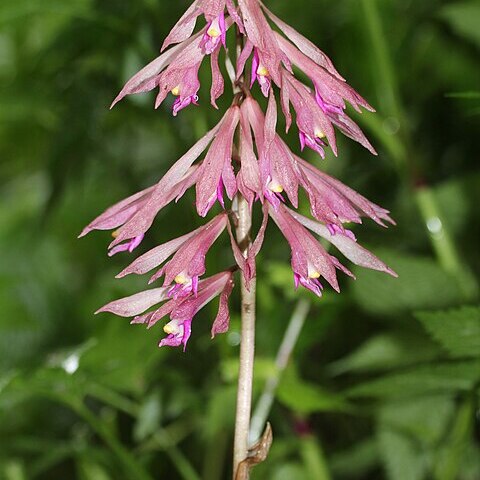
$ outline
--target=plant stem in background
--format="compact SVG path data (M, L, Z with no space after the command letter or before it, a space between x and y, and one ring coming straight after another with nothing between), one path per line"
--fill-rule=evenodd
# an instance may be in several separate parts
M249 443L249 435L252 395L255 340L255 327L256 311L255 306L256 278L252 278L249 291L244 279L241 275L241 333L240 356L236 413L234 445L233 478L235 479L237 470L241 462L247 458ZM247 201L239 194L237 200L237 208L238 224L236 233L238 243L245 256L251 243L250 236L252 221L250 210Z
M298 302L285 333L276 358L276 370L275 374L268 378L263 391L254 411L252 418L250 434L250 441L253 442L257 440L262 433L274 400L276 391L283 373L286 368L310 309L310 301L301 298Z
M469 268L462 260L446 226L433 189L425 183L418 171L419 165L417 160L418 153L412 148L413 142L411 134L408 128L407 116L402 107L401 97L387 40L383 30L376 0L362 0L362 6L375 60L375 66L379 79L377 83L380 89L379 96L383 102L386 115L395 119L400 127L397 141L384 133L383 128L370 124L374 129L394 159L399 176L406 177L407 184L413 191L416 204L425 226L434 252L443 269L453 275L456 279L463 295L466 300L473 298L478 290L478 285Z

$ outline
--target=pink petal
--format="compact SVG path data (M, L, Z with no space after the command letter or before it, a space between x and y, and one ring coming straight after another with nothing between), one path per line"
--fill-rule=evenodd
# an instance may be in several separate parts
M176 57L186 48L191 40L190 40L172 48L155 59L137 73L128 81L112 103L111 108L127 95L146 92L154 89L158 84L158 76L170 63Z
M207 214L209 210L215 201L217 194L217 187L220 181L224 168L225 163L231 163L232 147L235 130L239 120L239 109L237 105L229 108L224 118L221 122L219 126L218 132L200 168L199 175L199 179L196 185L196 205L198 214L203 217Z
M324 68L341 80L344 80L342 76L338 73L333 64L326 54L323 52L310 41L290 26L277 17L262 4L262 7L270 18L292 42L296 45L299 50L320 66Z
M221 213L205 225L196 230L181 246L171 260L164 267L165 278L164 285L169 285L180 273L187 272L190 277L199 276L205 274L205 255L215 241L223 231L228 221L225 213Z
M167 295L168 288L162 287L144 291L127 297L126 297L110 302L95 312L96 314L102 312L110 312L123 317L130 317L141 313L156 304L168 298Z
M103 213L85 227L79 236L79 238L84 236L93 230L108 230L116 228L126 222L138 209L146 200L155 187L153 186L136 193L110 207Z
M277 85L281 86L281 81L279 68L282 57L274 35L262 12L257 0L239 0L238 2L242 15L246 32L249 39L258 50L262 58L262 62L267 69L270 75Z
M220 49L221 48L217 48L211 55L211 62L212 82L210 94L211 96L211 105L218 109L216 101L224 92L224 80L218 64L218 60Z
M348 236L340 234L331 235L327 227L319 223L290 210L290 214L303 225L312 231L324 238L339 249L342 254L355 264L359 266L387 273L395 277L399 276L383 262Z
M140 275L146 273L160 265L177 250L189 239L196 233L194 231L187 234L155 247L139 257L115 277L118 278L122 278L132 273Z
M198 7L198 0L195 0L192 4L172 29L169 34L166 38L162 46L161 51L163 52L169 45L182 42L191 36L195 27L197 18L201 12Z
M230 318L229 310L228 305L228 301L234 286L233 278L230 277L220 295L219 306L218 312L216 317L213 323L211 331L211 335L212 339L218 334L224 333L228 331Z
M119 229L117 238L112 242L111 247L127 239L133 238L147 231L159 210L165 204L166 192L171 192L171 186L177 184L188 171L194 162L208 146L217 133L221 123L220 123L203 137L186 153L173 165L155 187L149 200L128 222Z

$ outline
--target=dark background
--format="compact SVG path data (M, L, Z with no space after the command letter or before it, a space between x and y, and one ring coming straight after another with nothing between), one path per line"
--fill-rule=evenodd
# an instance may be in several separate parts
M211 342L209 334L215 303L197 316L186 354L177 349L157 349L160 327L148 332L112 315L92 315L105 302L143 290L146 278L113 279L128 262L128 255L106 258L109 233L95 233L81 240L75 239L82 227L112 203L154 183L220 116L208 106L209 74L205 68L199 108L190 107L173 120L168 102L155 112L151 94L129 98L109 112L108 105L131 74L156 56L165 35L190 3L164 0L2 0L0 12L0 478L8 480L42 479L121 480L152 479L217 480L229 478L238 348L238 288L232 298L231 332ZM305 157L390 211L399 225L385 230L368 220L354 230L359 240L391 265L401 275L397 281L379 273L354 269L358 280L342 279L342 295L327 292L321 300L306 292L294 292L287 244L271 224L258 264L258 332L255 392L257 397L274 368L274 358L298 299L306 299L311 310L282 381L270 415L275 439L268 461L254 470L253 479L286 480L309 479L480 480L480 312L478 306L480 172L478 167L480 123L480 3L475 1L403 0L268 0L268 7L326 51L346 79L376 107L378 113L355 116L380 154L375 158L348 139L340 138L340 157L321 161L309 152ZM161 212L140 251L199 226L191 193ZM230 265L233 261L224 235L208 256L209 273ZM232 94L227 87L220 109L228 105ZM293 130L287 140L299 151Z

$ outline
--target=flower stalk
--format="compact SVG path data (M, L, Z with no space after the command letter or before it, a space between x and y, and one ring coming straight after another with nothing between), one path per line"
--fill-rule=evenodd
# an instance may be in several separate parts
M248 456L250 423L252 397L255 342L256 298L256 278L252 279L248 289L244 278L242 278L241 285L241 331L240 354L236 412L234 444L233 479L235 480L239 466ZM238 194L236 211L238 219L238 225L236 231L237 241L245 257L251 245L250 239L252 222L251 213L246 199Z

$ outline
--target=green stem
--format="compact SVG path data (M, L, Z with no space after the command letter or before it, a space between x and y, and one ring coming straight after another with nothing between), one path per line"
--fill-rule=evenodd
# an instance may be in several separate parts
M475 414L475 400L473 395L465 399L460 406L455 419L447 446L443 451L442 457L437 464L433 477L437 480L454 480L458 478L462 459L465 453L465 448L468 444L472 431L472 420Z
M446 230L444 224L441 220L442 216L435 198L435 194L430 187L421 187L416 190L416 201L427 228L431 241L433 247L441 265L445 270L453 274L457 274L461 269L461 262L450 236Z
M196 472L189 461L177 447L172 446L166 449L167 454L171 459L179 473L184 480L201 480L200 476Z
M323 450L319 442L313 435L306 435L301 440L301 447L300 449L304 464L309 475L308 474L310 480L331 480L331 478Z
M367 26L371 41L374 53L375 63L380 79L379 86L381 86L380 96L390 114L396 117L403 125L403 114L401 106L400 97L393 67L390 54L383 31L376 0L362 0L361 3L363 8Z
M437 201L431 188L424 186L417 189L417 166L415 160L417 154L412 147L413 143L408 127L407 118L404 112L387 39L384 34L378 8L377 0L360 0L363 10L375 60L375 67L378 72L379 82L376 83L381 87L380 95L387 114L397 118L400 126L398 140L386 139L386 134L382 132L379 123L369 123L377 133L384 145L394 158L398 173L403 178L406 174L406 180L414 195L416 203L425 225L434 252L440 264L444 270L454 275L465 298L470 299L476 294L478 287L468 268L461 259L460 255L445 224Z
M268 378L263 391L257 403L253 414L251 423L250 440L253 443L259 439L265 427L266 422L275 398L276 391L285 370L287 366L304 324L310 310L310 302L304 299L299 300L290 320L276 358L275 366L276 370L273 375Z

